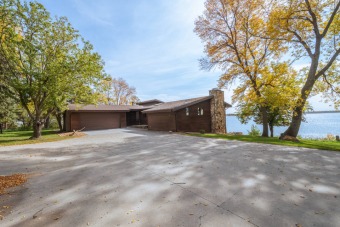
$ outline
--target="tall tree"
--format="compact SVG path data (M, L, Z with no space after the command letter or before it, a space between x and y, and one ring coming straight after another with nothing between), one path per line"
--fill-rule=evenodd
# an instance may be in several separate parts
M261 17L263 9L261 6L264 2L260 0L251 1L243 0L207 0L205 3L205 10L203 16L200 16L196 22L195 32L197 33L205 44L205 49L208 59L201 59L201 67L205 69L210 69L216 66L226 72L221 76L220 81L223 86L227 86L231 84L236 80L241 81L240 86L234 91L237 93L235 97L242 97L242 95L247 89L251 89L257 99L262 101L258 104L261 110L263 127L262 136L268 136L268 106L264 100L263 94L261 94L261 88L265 85L263 77L260 72L268 63L272 59L278 56L283 50L276 40L262 39L256 35L261 29L265 22Z
M300 92L298 100L294 104L292 119L290 125L284 134L295 137L298 135L299 129L301 124L302 116L306 103L316 84L324 84L324 88L328 88L339 93L339 73L331 70L333 65L339 63L340 45L340 0L281 0L279 1L272 1L273 6L269 14L269 20L267 38L284 42L290 49L293 56L304 59L309 62L306 78ZM338 82L333 84L332 82Z
M237 107L237 115L242 123L247 123L251 118L258 124L262 124L262 114L259 103L265 102L268 107L268 121L271 138L274 134L274 126L285 126L289 125L293 110L292 109L293 104L296 102L298 95L301 82L301 77L287 62L277 63L274 62L260 70L260 74L264 76L262 76L264 86L261 87L261 92L262 96L260 100L258 98L252 89L248 89L241 94L237 93L233 96L233 101L235 98L238 102Z
M128 84L123 78L113 78L109 77L104 81L106 88L106 95L108 103L112 105L130 105L135 103L139 101L139 99L136 95L136 89Z
M26 111L33 122L33 134L32 138L39 138L41 135L41 131L46 118L58 108L61 109L66 108L68 100L71 94L75 101L89 98L91 100L92 92L92 88L97 86L103 77L103 64L99 55L93 51L92 45L88 42L83 40L79 34L64 17L51 19L50 15L42 5L36 2L25 2L18 0L0 0L0 24L2 24L0 35L0 56L4 64L2 65L4 77L6 83L20 100L21 104Z

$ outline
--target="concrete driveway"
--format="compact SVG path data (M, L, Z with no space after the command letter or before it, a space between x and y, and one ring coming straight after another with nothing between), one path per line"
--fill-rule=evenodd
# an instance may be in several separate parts
M22 172L32 174L29 180L24 186L13 189L9 195L0 196L0 207L6 214L0 225L5 226L148 226L207 226L340 226L340 153L326 151L201 138L165 133L151 132L135 129L118 129L113 130L88 132L88 136L82 138L50 143L0 148L0 175Z

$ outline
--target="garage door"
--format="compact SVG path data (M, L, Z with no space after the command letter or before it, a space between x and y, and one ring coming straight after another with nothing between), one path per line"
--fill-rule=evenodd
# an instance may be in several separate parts
M71 130L77 130L81 129L85 127L84 131L85 130L92 130L107 129L120 128L120 113L72 113L71 116Z

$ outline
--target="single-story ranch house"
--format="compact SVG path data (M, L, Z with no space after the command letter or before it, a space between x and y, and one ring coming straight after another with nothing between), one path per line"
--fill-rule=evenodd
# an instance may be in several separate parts
M217 133L226 133L226 126L225 109L232 106L224 101L224 92L218 89L209 90L209 96L195 98L170 102L163 102L156 99L137 103L137 105L81 105L69 104L69 108L64 112L64 126L67 131L78 130L84 128L88 130L123 128L128 126L137 125L148 125L148 130L165 131L188 132L199 132L201 131Z

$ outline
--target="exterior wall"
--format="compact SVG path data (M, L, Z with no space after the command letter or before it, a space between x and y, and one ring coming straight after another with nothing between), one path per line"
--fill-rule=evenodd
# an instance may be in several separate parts
M177 131L184 132L199 132L203 129L206 133L211 132L211 119L210 100L207 100L202 102L188 107L189 109L189 114L187 117L186 112L186 108L179 110L175 112L176 115ZM198 115L198 108L202 108L203 110L203 115Z
M168 112L164 113L149 113L147 114L148 128L149 130L160 131L176 131L175 116L176 115L172 112Z
M125 113L120 113L120 128L125 128L127 125L126 114L128 113L123 112Z
M209 91L209 94L213 96L212 100L211 101L211 125L212 133L223 134L227 133L226 132L226 116L225 111L224 96L224 92L218 89L214 89Z

